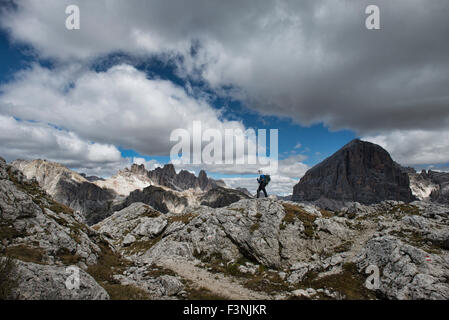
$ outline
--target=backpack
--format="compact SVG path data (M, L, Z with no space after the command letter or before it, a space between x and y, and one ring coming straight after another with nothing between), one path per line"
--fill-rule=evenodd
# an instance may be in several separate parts
M267 185L268 185L271 180L271 179L270 175L264 175L264 184Z

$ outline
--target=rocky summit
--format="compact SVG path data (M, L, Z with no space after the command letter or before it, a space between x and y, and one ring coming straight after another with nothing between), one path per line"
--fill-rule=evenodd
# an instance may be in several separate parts
M388 152L378 145L369 142L365 142L357 139L350 142L331 156L307 171L293 190L292 201L314 201L323 198L341 201L353 201L365 204L371 204L386 200L393 200L410 202L415 199L410 188L410 183L408 174L400 165L393 161Z

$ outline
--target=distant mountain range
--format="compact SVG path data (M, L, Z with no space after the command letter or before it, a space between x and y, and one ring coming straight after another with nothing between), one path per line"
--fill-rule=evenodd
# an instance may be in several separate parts
M137 201L150 204L162 212L172 211L178 212L188 205L204 203L209 203L206 199L208 195L214 194L213 205L226 205L244 198L249 198L246 193L228 188L222 180L215 180L207 176L206 172L202 170L197 177L192 173L182 169L178 174L172 164L166 164L164 167L149 171L142 165L133 164L130 168L125 168L110 178L104 179L94 176L88 177L84 174L80 174L57 163L39 159L37 160L15 160L11 165L22 171L28 179L35 179L44 190L56 200L83 214L89 224L95 223L130 204ZM226 192L233 195L227 197ZM220 191L210 193L215 189ZM221 197L216 199L217 193Z

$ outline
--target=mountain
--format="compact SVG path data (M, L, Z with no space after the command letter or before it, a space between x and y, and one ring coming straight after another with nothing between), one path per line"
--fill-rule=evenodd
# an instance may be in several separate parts
M248 199L251 197L246 194L238 190L228 189L220 187L217 187L210 190L200 197L199 202L203 205L214 208L218 208L227 206L233 203L243 199Z
M153 170L148 172L148 176L156 185L163 186L167 187L173 190L180 191L191 189L198 189L202 191L207 191L218 186L225 186L224 182L220 180L215 180L211 178L208 178L206 172L203 170L200 171L198 177L186 170L182 170L177 174L173 165L171 164L167 164L161 168L157 168Z
M153 206L158 210L164 213L170 211L179 212L185 207L203 202L207 205L213 193L206 195L211 190L221 188L219 194L215 194L211 205L228 204L243 198L237 191L227 188L223 181L209 178L205 171L200 171L198 177L184 169L176 173L174 166L169 164L151 171L147 171L144 165L133 164L130 168L125 168L110 178L106 179L79 174L60 164L44 160L15 160L12 165L22 171L28 179L36 179L40 186L57 201L71 208L84 216L86 221L90 226L104 219L113 213L135 202L142 202Z
M169 190L163 188L158 186L150 186L140 190L136 190L130 193L128 197L118 205L114 207L114 211L120 210L134 203L138 202L147 204L151 206L162 213L166 213L170 211L177 212L181 211L188 206L187 198L180 194L176 192Z
M8 272L8 279L2 276L1 291L4 299L10 298L17 299L109 299L109 295L87 271L89 267L93 268L102 261L101 255L112 250L103 237L98 234L92 229L81 223L82 217L67 207L54 201L45 191L41 189L35 180L28 180L17 168L7 165L5 161L0 158L0 265L9 268L0 268L4 272ZM80 274L83 285L79 291L67 289L64 283L67 276L66 267L73 264L84 266L80 270ZM5 295L6 286L8 291Z
M244 199L221 208L198 206L187 207L180 213L159 213L147 205L136 202L93 226L101 235L107 235L122 256L141 267L131 267L122 275L115 276L118 281L141 287L151 293L153 289L147 287L149 266L157 265L161 271L176 277L178 281L173 280L173 297L180 299L189 296L190 287L183 287L182 283L198 286L209 298L234 299L335 299L449 299L448 269L447 250L449 246L449 207L433 203L417 201L410 204L394 201L386 201L368 206L353 202L338 212L322 210L315 205L268 199ZM367 266L379 267L379 289L370 291L365 284Z
M220 208L212 208L198 203L191 190L181 192L160 186L151 186L131 192L124 207L91 227L85 224L83 216L56 201L40 187L35 179L29 180L16 167L9 165L0 157L0 289L0 299L162 299L166 300L203 299L232 299L236 300L259 299L449 299L449 263L447 251L449 247L449 211L447 205L417 200L409 204L390 200L370 205L350 202L338 211L323 210L312 204L269 199L243 199ZM368 266L376 266L380 269L378 290L369 290L365 284ZM66 285L68 265L79 269L81 287L77 290L70 290ZM168 207L168 199L175 208L164 213L152 206ZM217 195L215 188L201 195ZM151 206L136 200L152 202Z
M89 181L79 174L57 163L38 159L40 160L15 160L12 165L20 170L29 179L34 178L44 190L52 196L57 201L79 212L85 216L87 221L93 222L97 222L100 216L106 215L110 208L111 203L117 195L115 191L101 187ZM99 180L95 183L103 182Z
M419 174L413 169L408 171L410 179L410 185L413 192L420 200L429 200L441 203L449 204L449 172L438 172L430 170L422 170Z
M235 190L239 191L245 194L249 197L253 197L253 193L252 195L251 193L247 188L241 187L237 187Z
M314 201L322 198L340 201L354 201L366 204L376 203L385 200L397 200L407 202L413 201L415 198L411 192L408 174L404 171L400 165L393 161L388 152L378 145L356 139L347 144L331 156L307 171L293 190L292 201Z
M98 180L94 181L95 184L101 188L114 190L118 195L123 196L127 196L133 191L138 189L142 189L149 186L154 184L148 176L148 171L146 170L144 165L133 164L129 169L120 170L117 174L108 179Z

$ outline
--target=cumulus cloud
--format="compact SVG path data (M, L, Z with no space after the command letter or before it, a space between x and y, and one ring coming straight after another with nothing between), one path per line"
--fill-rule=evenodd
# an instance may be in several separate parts
M415 130L403 131L397 130L385 134L373 136L367 136L362 139L368 141L378 144L388 151L394 160L404 165L424 165L444 163L449 163L449 131L445 130L431 130L427 131L423 130Z
M171 147L170 136L174 129L182 128L191 132L194 121L200 121L204 130L211 128L223 131L227 128L245 130L241 122L220 120L220 111L211 107L206 101L189 96L184 89L169 81L147 79L145 73L125 64L112 67L105 72L96 72L74 65L49 70L35 63L31 68L19 73L13 81L1 87L0 112L24 120L38 121L51 124L74 132L83 139L100 143L106 143L137 151L142 154L155 155L167 155Z
M132 162L135 164L141 165L143 164L147 170L153 170L159 167L163 167L163 164L160 164L158 161L154 160L148 160L148 161L143 158L138 157L134 157Z
M302 124L323 122L333 129L349 128L361 135L371 135L382 130L402 129L409 130L447 127L449 120L447 88L449 84L449 43L447 39L449 3L445 0L407 0L345 1L323 0L296 1L290 0L264 1L191 1L135 0L131 1L109 0L72 0L50 1L17 1L17 9L5 11L1 18L1 25L10 30L12 39L32 45L40 56L54 58L64 61L83 60L119 51L137 55L158 55L177 61L179 74L203 80L219 93L222 86L231 86L237 90L231 91L247 102L248 106L264 114L273 114L291 117ZM64 10L67 4L78 4L81 10L81 30L72 33L64 28ZM370 4L377 4L381 10L381 31L368 31L365 27L365 7Z
M47 124L36 122L19 121L9 116L0 115L0 153L8 162L18 158L23 159L46 159L57 162L82 172L104 175L110 175L119 168L130 163L127 159L122 158L120 151L113 145L107 144L92 143L86 140L82 139L74 133L61 130Z
M284 196L292 194L293 186L298 183L298 180L283 176L273 175L267 189L268 194L274 194ZM258 186L257 182L256 177L236 177L234 178L225 178L223 179L227 185L233 188L241 187L249 190L251 194L255 194L257 190Z
M106 148L102 151L91 151L90 162L100 162L109 145L133 149L142 154L160 155L168 153L170 132L176 128L191 129L192 120L201 120L205 127L223 129L228 127L244 129L241 123L222 120L218 111L210 107L205 99L190 96L189 91L166 81L148 79L145 74L124 63L99 73L86 69L92 59L119 51L141 59L154 55L175 62L179 76L202 81L218 94L229 94L261 113L287 116L304 125L321 122L333 129L347 128L385 147L399 163L408 164L447 162L449 113L449 43L447 39L449 2L445 0L351 1L318 0L234 1L97 0L70 0L52 1L30 0L26 1L9 1L17 5L0 8L0 26L8 31L12 40L30 45L38 57L56 60L56 68L49 69L35 65L17 75L16 79L0 89L0 110L5 119L15 119L17 126L32 128L35 136L44 128L54 136L73 135L74 139ZM370 4L378 4L381 10L381 31L368 31L365 27L365 7ZM81 13L81 31L65 30L65 7L70 4L80 5ZM288 179L304 171L307 167L299 161L292 164L279 165L279 174ZM258 166L236 168L214 168L229 173L251 173ZM31 142L27 144L31 155L39 153ZM62 160L81 156L53 156ZM24 148L17 148L16 155L24 154Z

